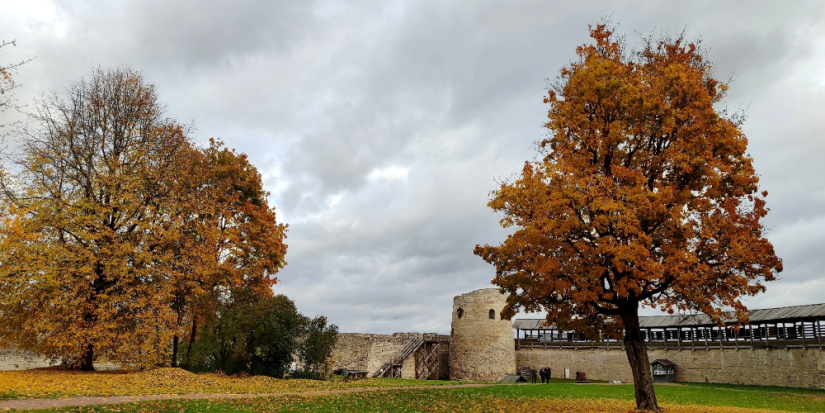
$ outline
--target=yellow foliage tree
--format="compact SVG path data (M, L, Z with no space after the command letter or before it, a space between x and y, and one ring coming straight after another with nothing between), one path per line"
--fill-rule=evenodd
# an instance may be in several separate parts
M129 69L94 70L89 80L74 82L62 96L52 93L39 102L32 120L36 126L21 137L21 148L2 178L4 217L0 242L0 298L0 341L59 359L89 371L99 356L126 364L153 365L161 363L174 333L175 315L170 306L174 285L164 263L173 258L167 244L178 237L173 212L176 194L169 178L174 177L191 145L182 126L165 118L153 87L145 83L139 74Z

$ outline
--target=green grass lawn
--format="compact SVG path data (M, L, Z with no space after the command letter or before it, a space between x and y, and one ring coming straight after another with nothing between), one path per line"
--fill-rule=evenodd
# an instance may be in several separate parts
M631 385L579 385L555 379L550 385L513 384L488 387L453 389L424 389L366 392L303 397L295 396L225 400L176 400L64 409L57 411L90 412L138 412L161 411L190 412L378 412L521 411L561 411L578 412L601 411L626 411L633 406L634 393ZM656 386L658 400L670 412L692 412L696 411L717 412L746 411L735 409L742 408L806 412L825 412L825 392L799 392L800 389L770 388L769 392L759 386L723 386L726 388L713 388L709 385L667 386ZM699 411L698 406L706 406Z
M817 395L825 397L825 390L817 389L792 388L784 387L767 386L747 385L718 384L712 383L678 383L681 385L686 386L710 388L718 388L745 391L768 392L784 393Z
M825 391L772 387L723 385L725 388L714 388L718 385L684 386L656 385L657 400L661 403L670 404L693 404L711 406L724 406L810 412L825 412ZM499 386L493 388L465 389L460 391L481 393L490 392L509 397L563 397L586 398L610 398L634 400L634 388L630 385L580 385L556 382L549 385L520 385L516 388L506 388Z

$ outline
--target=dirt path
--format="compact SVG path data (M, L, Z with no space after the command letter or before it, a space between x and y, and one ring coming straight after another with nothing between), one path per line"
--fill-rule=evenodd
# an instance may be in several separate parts
M331 394L394 390L423 389L450 389L494 386L496 384L465 384L459 385L413 386L357 388L295 392L242 394L219 394L213 393L150 395L124 396L95 396L73 397L54 399L27 399L0 401L0 411L31 409L42 409L92 405L113 404L147 401L181 399L230 399L291 396L315 396Z

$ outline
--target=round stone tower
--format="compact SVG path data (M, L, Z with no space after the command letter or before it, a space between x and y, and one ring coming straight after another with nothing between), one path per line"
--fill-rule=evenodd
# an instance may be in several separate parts
M501 318L500 313L506 304L506 295L500 293L499 288L488 288L474 291L454 297L454 301L451 324L452 328L449 356L450 380L496 381L506 375L516 373L515 349L512 322Z

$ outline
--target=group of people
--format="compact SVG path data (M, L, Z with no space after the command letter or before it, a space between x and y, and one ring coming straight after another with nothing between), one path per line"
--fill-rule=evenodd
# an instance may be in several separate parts
M539 369L531 368L531 380L532 384L536 383L537 376L540 376L542 383L550 383L550 379L552 374L551 368L546 366Z

